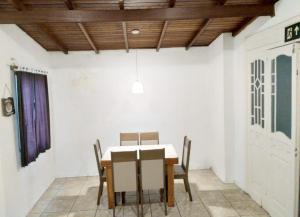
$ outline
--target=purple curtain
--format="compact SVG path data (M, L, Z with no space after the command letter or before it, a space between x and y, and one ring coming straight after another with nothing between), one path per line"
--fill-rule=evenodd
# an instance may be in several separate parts
M25 72L16 72L17 84L18 103L19 121L19 127L21 147L21 158L22 166L27 166L30 162L35 161L40 153L45 151L51 147L50 142L50 127L49 108L48 91L47 80L47 76L43 75L34 74Z
M36 141L40 152L45 152L46 150L50 148L50 127L49 108L48 93L47 76L43 75L35 75L35 97L36 129Z

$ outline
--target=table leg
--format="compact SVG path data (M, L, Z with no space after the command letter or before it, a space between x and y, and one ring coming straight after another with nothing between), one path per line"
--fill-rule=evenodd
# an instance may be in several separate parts
M167 166L167 170L168 192L168 206L170 207L174 207L174 168L173 164L168 164Z
M107 184L108 201L108 207L109 209L113 208L114 200L114 194L112 186L113 179L112 178L112 168L111 166L107 166L106 168Z

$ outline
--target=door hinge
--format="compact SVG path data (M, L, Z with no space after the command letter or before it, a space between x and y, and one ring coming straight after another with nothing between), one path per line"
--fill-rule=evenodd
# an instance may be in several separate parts
M299 70L297 68L296 73L297 77L299 74Z

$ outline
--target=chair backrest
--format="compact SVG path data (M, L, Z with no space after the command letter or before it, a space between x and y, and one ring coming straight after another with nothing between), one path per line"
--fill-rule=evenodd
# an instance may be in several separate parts
M103 154L102 151L100 141L98 138L96 141L96 144L98 148L101 159L102 159Z
M139 145L139 134L137 133L120 133L120 145L122 146Z
M111 152L112 169L113 177L113 186L114 192L138 191L138 170L137 151L128 151L126 152Z
M159 132L144 132L140 133L140 145L154 145L159 144Z
M94 144L93 147L94 145L94 149L96 160L97 166L100 179L102 177L103 169L101 165L101 158L102 160L100 153L101 148L100 150L100 144Z
M141 150L139 151L140 163L140 172L141 180L140 178L141 185L143 190L147 190L165 188L165 149L156 149L152 150Z
M183 148L182 161L182 166L186 173L187 171L188 173L189 167L190 154L191 146L191 139L190 141L186 135L184 138Z

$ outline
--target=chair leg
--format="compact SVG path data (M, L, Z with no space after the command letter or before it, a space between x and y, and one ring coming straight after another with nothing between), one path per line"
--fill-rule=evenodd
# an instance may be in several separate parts
M113 217L115 217L115 213L116 201L116 193L114 193L114 197L113 210Z
M167 216L168 215L167 210L166 196L166 190L164 187L163 192L164 204L165 212L165 216Z
M189 195L190 201L193 201L190 187L187 175L184 179L184 183L187 189Z
M143 217L143 195L142 190L138 191L140 190L137 190L136 195L137 198L136 199L137 213L137 217L138 217L140 216L139 211L140 196L140 194L142 195L141 198L142 198L141 201L141 213L142 217Z
M160 189L159 194L160 192L160 202L163 202L164 194L164 189Z
M117 198L117 193L114 193L114 202L115 206L117 206L117 202L118 196Z
M100 201L100 199L103 193L103 182L100 182L100 184L98 194L97 204L99 207Z
M138 200L140 204L141 202L141 216L143 217L144 216L143 207L144 199L143 194L143 190L141 188L140 186L139 195L138 193L139 200Z
M187 183L184 177L183 179L184 183L185 191L188 192L188 188Z
M126 192L123 192L121 193L122 197L122 204L125 204L126 202Z

